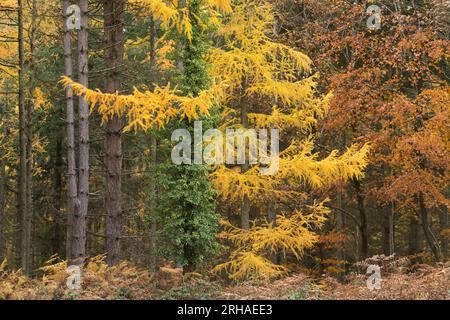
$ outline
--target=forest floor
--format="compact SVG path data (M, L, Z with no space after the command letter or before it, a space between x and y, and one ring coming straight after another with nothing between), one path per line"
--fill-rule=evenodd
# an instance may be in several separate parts
M83 299L101 300L106 299L145 299L215 299L248 300L260 299L316 300L326 299L337 300L380 299L395 300L450 300L450 262L433 266L421 264L406 268L396 266L389 268L381 266L381 288L369 290L367 286L368 275L355 272L346 275L344 283L339 283L335 277L323 275L319 277L300 271L266 284L243 283L237 284L228 284L214 276L207 276L195 273L183 276L180 269L163 267L155 274L136 268L125 262L110 268L100 259L92 259L83 270L80 290L68 290L67 285L67 275L65 261L40 268L44 275L31 279L24 277L20 272L0 271L0 299L60 300Z
M179 286L163 293L161 297L167 299L223 299L252 300L256 299L285 300L371 300L375 299L386 300L450 300L450 263L434 267L427 265L422 265L413 272L407 273L391 273L381 277L381 289L369 289L367 285L368 274L354 274L347 276L344 284L339 283L335 277L324 276L320 278L309 276L304 273L297 273L265 285L257 285L250 283L245 283L236 285L222 286L216 283L206 281L202 278L192 279Z

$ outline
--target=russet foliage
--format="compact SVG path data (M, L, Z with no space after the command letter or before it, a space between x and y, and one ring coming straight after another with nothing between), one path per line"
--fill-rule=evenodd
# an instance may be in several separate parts
M344 1L311 1L296 2L303 13L297 15L290 2L281 0L279 7L284 9L283 18L285 31L281 37L286 44L294 44L304 48L310 53L324 76L321 82L323 87L334 91L334 96L331 100L329 113L322 122L324 141L339 141L343 145L366 142L371 143L371 151L368 158L370 165L362 185L363 196L378 208L389 206L397 214L408 217L413 221L419 219L419 197L431 213L448 210L448 142L448 112L449 102L448 79L448 29L443 13L448 11L448 3L440 1L429 1L418 4L408 1L381 1L377 4L383 9L381 30L367 30L365 22L366 3L351 3ZM351 205L355 197L350 193L343 202ZM383 219L380 210L375 210L374 219ZM438 216L432 215L431 221Z
M272 221L255 222L249 230L242 230L227 223L221 237L234 243L229 261L217 266L216 271L228 270L233 280L254 279L270 279L287 270L264 257L269 252L280 250L284 253L288 251L297 258L318 240L313 230L321 227L329 210L321 204L312 206L312 213L306 214L304 210L282 210L284 201L289 200L301 205L308 201L304 188L317 188L353 178L361 178L366 164L367 144L359 149L355 144L342 154L335 150L325 157L314 151L314 130L318 120L326 114L331 94L322 97L317 91L317 75L312 73L311 61L308 56L285 45L272 41L271 37L274 24L274 10L271 4L265 1L233 1L233 14L223 16L217 32L224 43L212 52L211 58L213 62L212 73L215 83L226 83L222 130L229 128L242 128L241 109L245 103L248 110L249 125L259 128L279 128L283 133L282 143L288 145L281 151L279 171L276 175L261 175L259 165L254 165L244 172L236 167L221 165L210 175L222 200L235 205L243 201L244 197L254 206L265 210L269 203L275 201L277 210L281 210L276 219L276 224Z

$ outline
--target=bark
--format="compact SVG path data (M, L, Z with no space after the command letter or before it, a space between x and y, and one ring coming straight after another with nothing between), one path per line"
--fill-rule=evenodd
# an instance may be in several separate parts
M19 66L19 145L20 153L18 181L18 204L19 214L21 221L21 266L25 275L30 275L31 240L31 218L30 213L27 207L27 176L28 178L27 169L27 112L25 102L25 84L24 37L23 14L23 5L22 0L18 0L18 44Z
M410 255L414 256L423 251L423 237L419 222L418 221L418 217L414 216L410 216L409 237L409 242L408 255ZM422 262L420 257L416 257L412 259L413 264L414 263L418 263Z
M118 263L120 259L120 248L122 205L122 133L123 121L117 116L113 116L106 124L105 158L106 172L106 186L105 205L106 213L105 217L106 255L106 260L109 265L114 265ZM126 0L112 0L110 1L104 0L104 22L106 53L106 63L108 70L106 82L106 92L110 93L119 92L121 88L120 73L120 67L123 62L124 46L123 18Z
M151 215L156 218L156 198L157 200L156 176L155 172L157 161L157 140L155 136L152 136L150 141L151 149L152 165L153 163L152 169L152 173L150 179L151 179L150 184L150 192L153 198L151 200L149 208ZM155 271L157 266L157 223L156 219L151 219L150 226L150 267L152 271Z
M267 212L268 220L271 224L272 228L275 228L277 224L276 215L276 208L274 203L275 202L271 200L268 205ZM269 252L269 255L271 260L274 264L278 264L280 261L279 262L280 255L276 252Z
M241 228L245 230L248 230L250 227L250 201L247 195L245 195L242 201L241 212ZM241 171L244 172L246 171Z
M389 233L389 237L390 255L391 255L395 253L395 205L393 201L391 204L391 212L389 218L389 228L390 226Z
M342 190L342 186L339 186L340 190L338 192L338 208L341 210L335 210L336 214L336 228L337 232L342 233L344 232L345 221L345 217L343 211ZM342 261L346 260L345 259L345 250L343 246L344 245L338 245L337 248L336 256L337 260ZM344 280L345 272L339 272L337 276L338 280L341 284Z
M421 192L418 197L419 208L420 212L420 218L425 238L437 262L438 261L442 261L442 256L441 249L437 240L430 227L428 219L428 211L425 204L424 198Z
M448 222L448 210L446 206L442 206L442 210L440 212L440 240L442 255L445 260L448 256L448 248L449 240L448 236L446 232L447 231L449 227Z
M0 148L0 262L3 261L6 256L6 249L5 228L6 202L7 178L6 167L7 163L6 158L6 151L4 148ZM2 136L4 140L8 135L6 121L6 113L4 108L1 113L2 131Z
M63 168L62 151L63 143L60 135L57 136L56 143L55 152L53 164L54 168L53 173L53 188L54 186L53 194L54 224L53 228L52 241L52 254L57 253L61 258L63 250L60 245L63 243L62 235L62 231L64 224L63 214L61 206L62 202L63 186L63 178L62 180L63 171L62 166Z
M250 201L247 195L244 195L241 206L241 228L247 231L250 227ZM248 111L248 107L244 97L241 100L241 123L245 130L249 126ZM245 154L245 163L241 165L241 173L245 173L249 168L249 160L247 154ZM245 90L244 88L241 93L244 94ZM246 86L244 83L244 87Z
M156 201L157 197L156 176L156 172L155 172L158 159L157 158L157 152L158 140L153 134L150 139L152 171L150 175L150 186L149 190L152 197L149 207L150 214L155 218L156 218L156 209L157 205ZM150 226L150 253L149 262L150 268L153 272L156 271L157 265L157 223L156 219L155 219L151 219ZM150 61L152 68L156 61L156 40L157 35L156 32L156 24L152 15L150 18Z
M35 227L33 224L33 151L32 147L34 130L33 125L34 106L32 101L29 101L27 109L27 123L26 130L27 142L26 147L27 169L27 177L26 194L27 208L29 220L28 223L32 231L30 231L27 239L30 253L29 260L29 269L34 263L35 254L33 254L35 250L33 239L35 234ZM36 81L35 58L35 47L37 32L37 0L32 0L31 16L32 14L31 20L30 47L30 72L31 82L29 86L30 97L33 97L35 87L34 82Z
M356 191L356 195L358 207L358 210L360 218L359 231L360 239L359 256L359 260L365 260L368 256L368 243L367 220L367 216L364 204L364 196L362 192L360 182L354 178L353 184Z
M150 46L150 54L149 54L151 66L153 67L153 66L156 61L156 35L157 37L156 31L157 33L156 27L156 23L152 15L150 18L150 40L149 38Z
M380 208L382 219L382 241L383 253L387 256L394 254L394 218L393 203L391 206L385 206Z
M79 138L79 161L78 184L78 188L79 210L75 210L73 216L71 243L71 258L76 263L82 263L86 255L86 242L87 222L89 187L89 106L83 95L79 97L78 110L79 122L78 120ZM79 0L80 14L80 22L81 28L78 34L78 65L79 83L88 88L88 0Z
M68 211L66 225L66 259L71 259L71 250L72 224L73 216L78 213L80 206L79 199L78 199L76 166L75 145L74 111L74 104L72 91L70 85L66 90L66 108L67 142L67 165L68 169L67 173L68 179ZM64 27L65 25L64 42L65 70L65 76L72 78L73 76L72 54L71 35L65 23L67 18L66 11L70 4L70 0L64 0L63 6L64 8Z

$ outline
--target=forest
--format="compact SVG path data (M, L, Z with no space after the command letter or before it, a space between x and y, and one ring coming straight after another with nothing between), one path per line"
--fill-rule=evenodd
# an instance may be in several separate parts
M0 4L0 300L180 300L184 299L361 300L450 300L449 211L450 11L448 0L85 0L2 0Z

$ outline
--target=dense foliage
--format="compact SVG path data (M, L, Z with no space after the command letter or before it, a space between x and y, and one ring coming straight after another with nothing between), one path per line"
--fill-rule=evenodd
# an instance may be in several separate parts
M433 272L447 266L450 231L448 223L449 193L449 46L448 1L430 0L426 1L262 0L81 0L75 1L3 0L0 6L0 263L0 299L25 297L21 290L35 286L53 298L71 298L70 293L62 289L64 268L77 263L86 273L87 281L117 284L117 290L92 292L96 299L123 294L128 298L152 297L157 285L148 271L192 275L198 273L232 283L282 281L297 273L354 279L353 271L371 256L404 257L412 273L414 263L439 264ZM203 132L215 128L226 137L234 129L232 141L214 137L203 142L233 159L232 163L174 164L170 156L174 146L171 136L175 129L186 129L194 136L194 121L202 121ZM236 142L252 141L251 130L268 129L270 155L259 153L254 161L239 161ZM72 3L90 9L81 12L80 28L70 29L68 20L77 11L63 12ZM366 22L372 14L366 10L373 3L381 8L381 28L369 28ZM126 286L142 286L143 282L153 288L128 292Z

